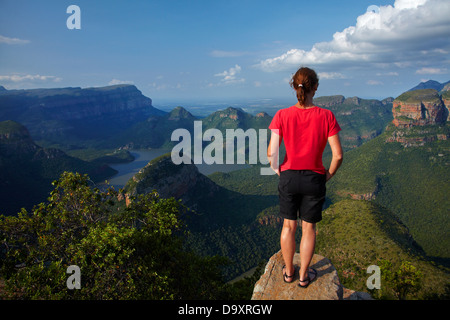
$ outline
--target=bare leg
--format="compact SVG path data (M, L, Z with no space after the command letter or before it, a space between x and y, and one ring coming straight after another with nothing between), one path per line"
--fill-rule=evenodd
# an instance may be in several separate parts
M311 261L314 254L315 247L316 233L316 224L307 222L302 220L302 236L300 246L300 255L301 265L299 275L301 281L308 277L308 269Z
M284 221L280 239L280 243L283 257L285 264L285 271L286 275L290 276L294 274L294 270L293 259L295 252L296 247L295 240L295 235L297 224L297 220L292 220L284 219Z

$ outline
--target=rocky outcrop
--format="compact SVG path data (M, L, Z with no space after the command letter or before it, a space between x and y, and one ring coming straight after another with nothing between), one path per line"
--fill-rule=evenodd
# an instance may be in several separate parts
M254 116L258 118L271 117L265 112L260 112L261 113L258 113Z
M392 133L385 139L385 142L397 142L401 144L405 147L419 147L431 142L438 140L447 140L449 137L448 130L445 130L445 124L450 119L448 107L450 102L450 97L447 91L442 92L442 96L434 89L421 89L419 90L407 91L394 100L392 112L394 118L392 122L394 126L393 130L388 130Z
M352 193L348 193L351 199L358 200L365 200L370 201L368 200L373 200L376 198L377 192L368 192L370 193L358 194Z
M394 100L392 110L394 119L393 120L393 124L397 127L405 127L443 124L447 121L448 111L444 103L436 90L432 89L424 89L420 90L410 91L401 95Z
M223 118L229 118L235 120L239 120L244 117L245 114L242 109L229 107L228 108L222 111L217 111L216 113L218 117Z
M352 290L344 288L341 284L336 270L329 259L317 254L314 255L310 266L316 269L318 273L317 278L306 288L300 288L298 285L298 272L300 264L300 256L297 252L294 256L294 264L296 268L296 276L292 284L283 282L282 268L284 263L281 251L273 255L270 259L266 266L264 273L255 285L252 297L252 300L372 300L371 296L367 293L363 292L356 292Z
M447 121L450 121L450 84L449 84L444 88L441 98L442 96L442 100L445 105L447 109Z
M346 104L351 104L359 106L360 105L361 99L358 97L349 97L345 99L343 103Z
M267 215L265 216L261 217L256 221L261 225L281 226L282 226L284 219L278 215Z
M407 128L407 130L394 130L390 137L386 138L385 142L396 142L400 143L405 147L418 147L423 146L427 143L432 142L438 140L446 140L450 138L449 134L445 133L440 133L430 132L430 130L423 130L417 131L417 130L413 133L409 132Z

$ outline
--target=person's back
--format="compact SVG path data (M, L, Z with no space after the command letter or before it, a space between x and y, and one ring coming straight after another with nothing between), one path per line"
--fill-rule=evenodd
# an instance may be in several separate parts
M294 106L280 110L275 116L270 128L279 128L286 148L286 157L280 167L280 171L289 170L310 170L321 174L325 174L325 169L322 163L322 156L329 137L337 133L340 129L331 111L314 106L310 108L303 109L296 106Z

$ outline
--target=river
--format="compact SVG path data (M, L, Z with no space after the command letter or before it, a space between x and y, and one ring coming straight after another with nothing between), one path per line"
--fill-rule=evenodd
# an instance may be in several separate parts
M109 184L117 188L121 188L142 168L150 161L164 154L171 152L171 149L152 149L150 150L133 150L129 152L136 158L132 162L120 164L109 164L110 167L118 171L116 175L108 179ZM229 172L250 167L248 164L215 164L209 165L204 163L196 165L199 170L202 174L207 175L217 172Z

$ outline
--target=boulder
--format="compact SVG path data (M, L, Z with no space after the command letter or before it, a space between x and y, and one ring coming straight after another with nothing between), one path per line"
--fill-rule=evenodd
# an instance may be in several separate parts
M300 266L300 256L298 252L294 256L294 264L296 271L293 283L284 283L282 270L284 262L281 250L271 257L265 269L264 273L255 285L252 297L252 300L344 300L364 300L371 299L370 294L355 291L343 288L341 284L336 270L329 259L317 254L313 256L310 266L317 270L318 274L316 279L306 288L302 288L298 286L298 282L299 278L298 273Z

